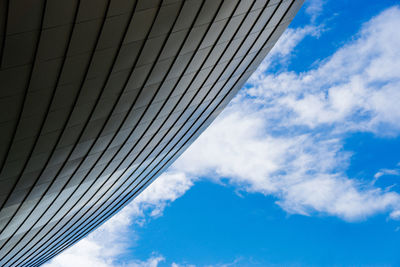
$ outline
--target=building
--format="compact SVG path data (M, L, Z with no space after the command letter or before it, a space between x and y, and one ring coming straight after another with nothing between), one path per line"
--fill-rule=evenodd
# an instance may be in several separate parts
M44 0L1 0L0 15L0 266L38 266L75 243L108 219L142 191L180 155L213 120L232 98L268 53L301 6L302 0L185 0L72 0L66 1Z

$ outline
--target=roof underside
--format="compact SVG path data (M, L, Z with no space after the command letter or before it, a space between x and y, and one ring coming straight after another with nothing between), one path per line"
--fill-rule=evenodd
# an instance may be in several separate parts
M42 264L79 240L108 219L142 191L179 156L214 119L238 91L264 58L300 8L302 1L292 0L241 0L189 0L185 1L167 0L71 0L65 1L43 0L14 0L0 2L0 230L0 266L26 265L33 266Z

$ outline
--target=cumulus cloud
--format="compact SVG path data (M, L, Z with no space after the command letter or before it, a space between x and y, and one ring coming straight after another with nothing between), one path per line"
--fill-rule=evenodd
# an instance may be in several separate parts
M301 125L313 128L324 126L332 126L341 131L368 131L380 135L397 135L400 129L400 110L396 107L400 97L400 77L399 62L395 59L400 57L400 38L398 34L396 25L400 25L399 8L394 7L385 11L365 24L355 40L349 43L340 49L316 68L303 73L283 72L278 75L268 74L258 76L256 80L252 80L252 88L245 93L263 99L266 105L270 105L269 109L271 116L278 116L290 125ZM285 117L280 114L289 115Z

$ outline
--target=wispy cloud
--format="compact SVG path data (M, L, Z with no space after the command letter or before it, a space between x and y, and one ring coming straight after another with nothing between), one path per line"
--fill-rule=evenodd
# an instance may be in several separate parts
M382 169L374 175L374 178L378 179L379 178L385 175L390 175L399 176L400 174L399 169Z
M277 43L272 49L269 53L267 57L263 62L257 69L249 79L248 84L258 84L260 80L263 80L265 76L267 71L272 67L276 67L277 66L281 69L289 63L295 49L298 44L305 38L309 36L316 38L324 31L324 27L321 25L317 26L311 25L305 25L307 26L296 28L288 28L282 35L279 39Z
M324 4L328 1L326 0L309 0L305 2L306 8L306 12L310 17L312 22L316 22L315 21L322 13Z

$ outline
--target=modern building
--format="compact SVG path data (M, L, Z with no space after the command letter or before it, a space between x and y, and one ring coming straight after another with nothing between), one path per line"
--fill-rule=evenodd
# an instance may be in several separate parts
M3 0L0 4L0 266L36 266L42 264L78 241L108 219L142 191L180 155L215 118L243 85L271 49L301 6L301 0L69 0Z

